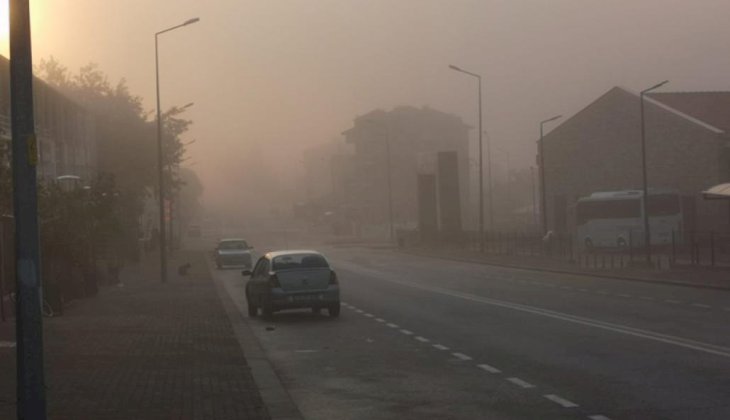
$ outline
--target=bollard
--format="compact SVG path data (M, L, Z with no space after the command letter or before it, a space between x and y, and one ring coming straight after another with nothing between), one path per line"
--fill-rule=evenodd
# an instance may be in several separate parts
M710 231L710 242L711 262L711 266L714 267L715 265L715 248L714 231Z

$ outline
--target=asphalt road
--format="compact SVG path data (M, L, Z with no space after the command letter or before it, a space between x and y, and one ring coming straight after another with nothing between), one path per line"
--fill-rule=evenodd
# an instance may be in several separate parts
M312 419L553 419L730 419L730 293L726 292L503 268L406 255L391 251L354 247L322 249L338 272L342 288L343 312L338 320L301 311L278 312L272 322L250 319L251 327L284 384L305 418ZM214 272L236 301L244 302L244 280L237 269Z

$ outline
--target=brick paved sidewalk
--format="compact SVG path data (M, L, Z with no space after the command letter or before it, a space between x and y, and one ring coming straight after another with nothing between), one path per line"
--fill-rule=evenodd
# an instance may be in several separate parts
M98 297L79 301L66 310L64 316L45 319L46 378L49 419L102 419L269 419L268 415L249 370L247 363L205 264L203 253L186 252L179 260L193 262L188 276L180 277L175 273L167 284L161 284L154 274L154 260L147 268L135 267L124 274L124 287L104 287ZM15 349L0 348L0 419L15 418ZM12 321L0 326L0 341L12 336ZM172 261L172 268L180 262Z

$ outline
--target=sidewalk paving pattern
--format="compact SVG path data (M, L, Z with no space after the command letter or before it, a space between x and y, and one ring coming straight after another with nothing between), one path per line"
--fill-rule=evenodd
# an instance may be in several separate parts
M161 284L154 272L154 261L148 268L125 272L124 286L103 288L99 297L79 301L70 307L62 317L45 318L45 345L46 377L49 419L100 419L104 420L155 419L269 419L268 414L253 380L244 355L233 333L230 321L222 305L201 253L187 252L178 261L192 261L192 268L186 277L171 275L168 284ZM15 348L0 348L0 419L15 418ZM11 320L0 327L0 341L13 339Z

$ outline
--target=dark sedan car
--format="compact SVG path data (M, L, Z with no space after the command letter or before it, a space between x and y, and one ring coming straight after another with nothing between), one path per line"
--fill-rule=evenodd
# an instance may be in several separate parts
M286 251L270 252L259 259L252 271L244 269L243 274L251 277L246 286L246 294L249 316L257 316L259 307L265 317L271 317L274 312L285 309L304 308L310 308L317 313L325 307L331 317L339 317L340 309L339 282L336 274L331 268L325 257L316 251L302 250Z

